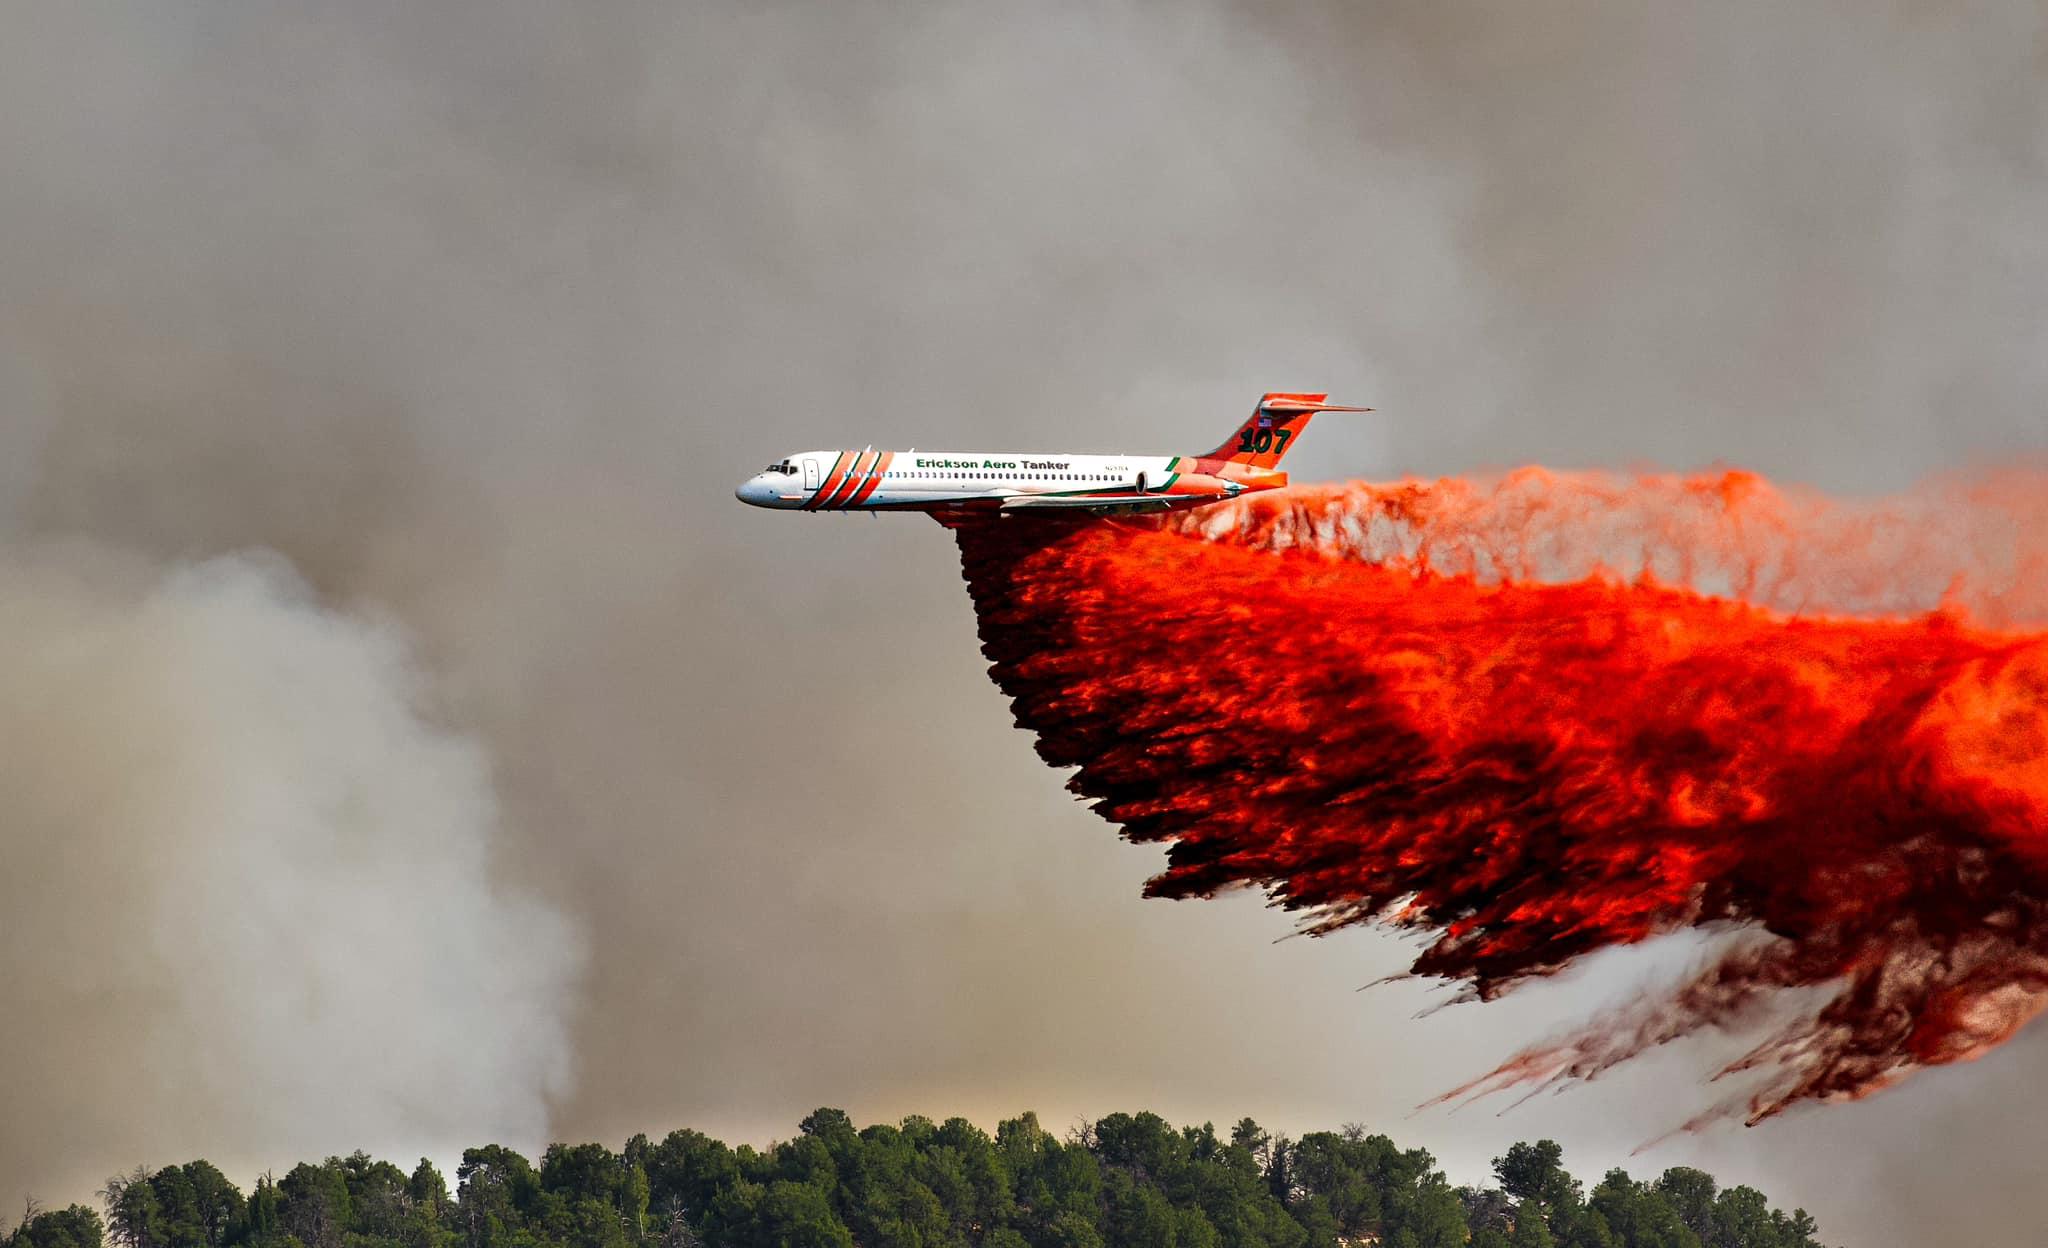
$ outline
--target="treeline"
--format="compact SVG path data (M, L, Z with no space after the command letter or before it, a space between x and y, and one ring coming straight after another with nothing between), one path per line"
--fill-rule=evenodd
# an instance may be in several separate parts
M796 1138L761 1151L681 1130L656 1143L637 1135L618 1154L599 1144L552 1145L537 1164L499 1145L465 1151L454 1191L426 1159L409 1172L359 1153L261 1178L247 1196L207 1161L114 1177L102 1193L104 1213L82 1205L29 1213L0 1248L172 1248L970 1248L1688 1248L1818 1248L1813 1221L1802 1211L1785 1215L1751 1187L1720 1189L1709 1174L1680 1166L1647 1183L1613 1169L1589 1192L1565 1170L1556 1143L1517 1144L1493 1164L1498 1187L1453 1187L1428 1153L1355 1128L1288 1139L1243 1120L1225 1136L1208 1125L1177 1130L1154 1114L1116 1114L1057 1138L1028 1114L1001 1124L993 1137L958 1117L939 1125L921 1117L857 1130L844 1112L823 1108L805 1119Z

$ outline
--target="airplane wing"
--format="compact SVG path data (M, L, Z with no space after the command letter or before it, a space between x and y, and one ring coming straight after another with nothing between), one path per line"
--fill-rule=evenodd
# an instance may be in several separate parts
M1135 514L1173 510L1174 503L1166 496L1133 494L1118 495L1048 496L1022 496L1005 499L999 509L1006 513L1016 512L1109 515Z

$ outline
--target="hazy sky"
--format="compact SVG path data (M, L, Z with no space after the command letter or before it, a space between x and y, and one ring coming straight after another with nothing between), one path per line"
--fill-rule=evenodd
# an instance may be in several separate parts
M792 449L867 444L1176 452L1212 446L1263 389L1324 389L1381 413L1319 421L1289 465L1300 477L1454 473L1506 465L1740 464L1835 491L1874 491L2048 447L2048 19L2033 3L784 5L297 2L0 4L0 740L10 743L0 885L0 1204L82 1197L116 1169L209 1156L237 1173L361 1146L397 1155L693 1127L762 1142L824 1103L866 1119L1038 1110L1052 1124L1129 1107L1298 1130L1360 1120L1431 1148L1465 1181L1514 1139L1554 1135L1579 1173L1693 1163L1815 1211L1831 1239L1858 1244L2041 1235L2043 1034L1871 1101L1628 1152L1702 1106L1711 1046L1684 1047L1554 1100L1406 1116L1412 1106L1651 973L1652 953L1493 1004L1413 1017L1437 998L1418 985L1350 991L1405 963L1407 947L1367 933L1308 942L1253 897L1184 905L1138 899L1158 851L1122 845L1039 764L985 674L950 538L928 521L760 514L732 500L735 481Z

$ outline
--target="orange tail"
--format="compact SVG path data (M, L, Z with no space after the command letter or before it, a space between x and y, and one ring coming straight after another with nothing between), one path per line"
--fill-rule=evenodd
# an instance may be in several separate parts
M1323 411L1365 412L1373 409L1326 404L1327 394L1270 392L1263 396L1252 415L1229 440L1202 458L1222 460L1258 469L1275 468L1314 414Z

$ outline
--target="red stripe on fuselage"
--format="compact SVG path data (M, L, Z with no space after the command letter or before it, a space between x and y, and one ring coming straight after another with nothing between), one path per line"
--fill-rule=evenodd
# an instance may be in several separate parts
M877 456L877 452L867 451L860 454L844 477L838 489L821 505L821 509L842 509L863 483L863 475L872 465Z
M805 510L816 510L822 507L825 500L842 481L842 475L851 452L840 451L831 470L822 484L804 505Z
M893 460L894 452L882 452L878 462L870 464L870 477L844 506L851 508L861 506L876 489Z

